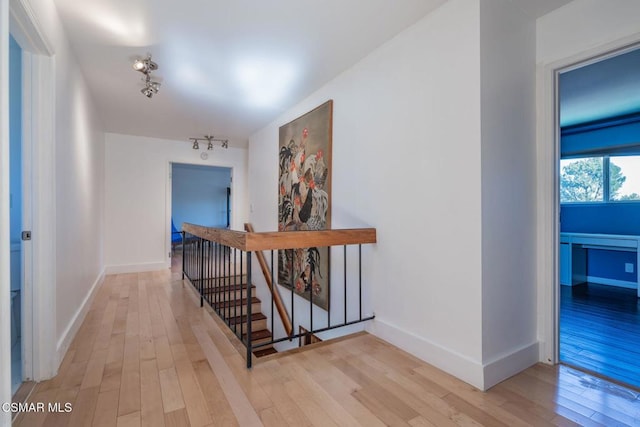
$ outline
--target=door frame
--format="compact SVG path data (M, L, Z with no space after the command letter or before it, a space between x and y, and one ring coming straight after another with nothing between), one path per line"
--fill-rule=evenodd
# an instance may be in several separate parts
M55 375L59 364L56 355L55 338L56 334L55 279L55 124L54 105L55 71L52 46L42 32L37 19L28 2L24 0L11 0L0 5L0 101L2 108L0 114L0 156L3 160L0 175L0 199L9 200L9 177L8 164L9 142L8 85L9 34L11 33L23 50L23 194L26 201L23 228L32 230L33 241L23 243L23 259L26 263L22 302L23 306L23 378L39 381L50 378ZM0 249L0 309L3 325L0 329L0 343L10 343L8 320L10 308L9 285L10 244L1 244ZM10 345L1 344L0 349L0 401L11 402ZM8 204L4 203L0 209L0 241L9 242L9 217ZM12 414L1 413L0 422Z
M560 291L559 268L560 207L559 192L560 132L559 121L559 101L558 82L560 74L593 63L636 49L640 48L640 33L629 37L624 38L589 49L547 64L538 65L537 74L537 159L537 172L538 177L537 188L537 214L538 242L537 246L538 288L538 303L540 315L538 328L540 340L540 360L546 363L555 364L559 363Z

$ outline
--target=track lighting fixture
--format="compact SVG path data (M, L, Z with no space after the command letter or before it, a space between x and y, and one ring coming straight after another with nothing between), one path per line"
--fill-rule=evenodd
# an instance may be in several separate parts
M207 150L213 150L214 147L213 142L220 142L221 148L228 148L228 139L220 139L216 138L212 135L204 135L203 137L193 138L188 139L194 142L192 147L195 151L199 149L199 141L207 141Z
M148 54L147 58L141 59L136 59L133 65L133 69L142 73L146 75L147 74L158 69L158 65L150 59L152 55Z
M152 98L158 91L161 84L159 82L151 80L151 72L158 69L158 65L151 60L151 55L149 54L146 58L142 59L136 59L133 65L133 70L140 72L144 75L143 80L145 84L144 88L141 89L141 93L148 98Z

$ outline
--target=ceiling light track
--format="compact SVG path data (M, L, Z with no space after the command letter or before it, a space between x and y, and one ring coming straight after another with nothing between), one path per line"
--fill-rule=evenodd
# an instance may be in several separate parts
M213 142L219 142L221 147L227 149L228 147L228 139L222 139L216 138L212 135L204 135L203 137L199 137L189 138L190 141L193 141L192 149L197 150L199 149L199 142L207 142L207 150L213 150L214 146Z

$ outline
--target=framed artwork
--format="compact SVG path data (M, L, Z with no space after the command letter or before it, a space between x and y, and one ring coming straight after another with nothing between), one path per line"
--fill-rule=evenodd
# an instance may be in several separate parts
M333 101L329 100L313 110L279 128L278 231L320 230L329 229L331 224L331 177L332 119ZM329 310L329 248L310 248L278 251L278 284L289 288L293 287L295 292L309 300L313 292L313 303L326 310Z

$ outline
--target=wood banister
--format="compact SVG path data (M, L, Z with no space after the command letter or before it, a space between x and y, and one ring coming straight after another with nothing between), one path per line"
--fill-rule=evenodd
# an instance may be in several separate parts
M292 249L312 247L326 247L331 246L376 243L377 239L375 228L306 231L262 232L246 232L206 227L192 224L183 223L183 231L196 236L245 251L253 251L287 249Z
M277 287L274 287L270 270L267 265L264 255L262 251L256 251L255 253L266 281L268 287L273 297L273 300L286 333L288 336L292 336L293 328L289 316L279 294ZM253 226L249 223L245 223L244 227L247 232L252 233L254 232Z

